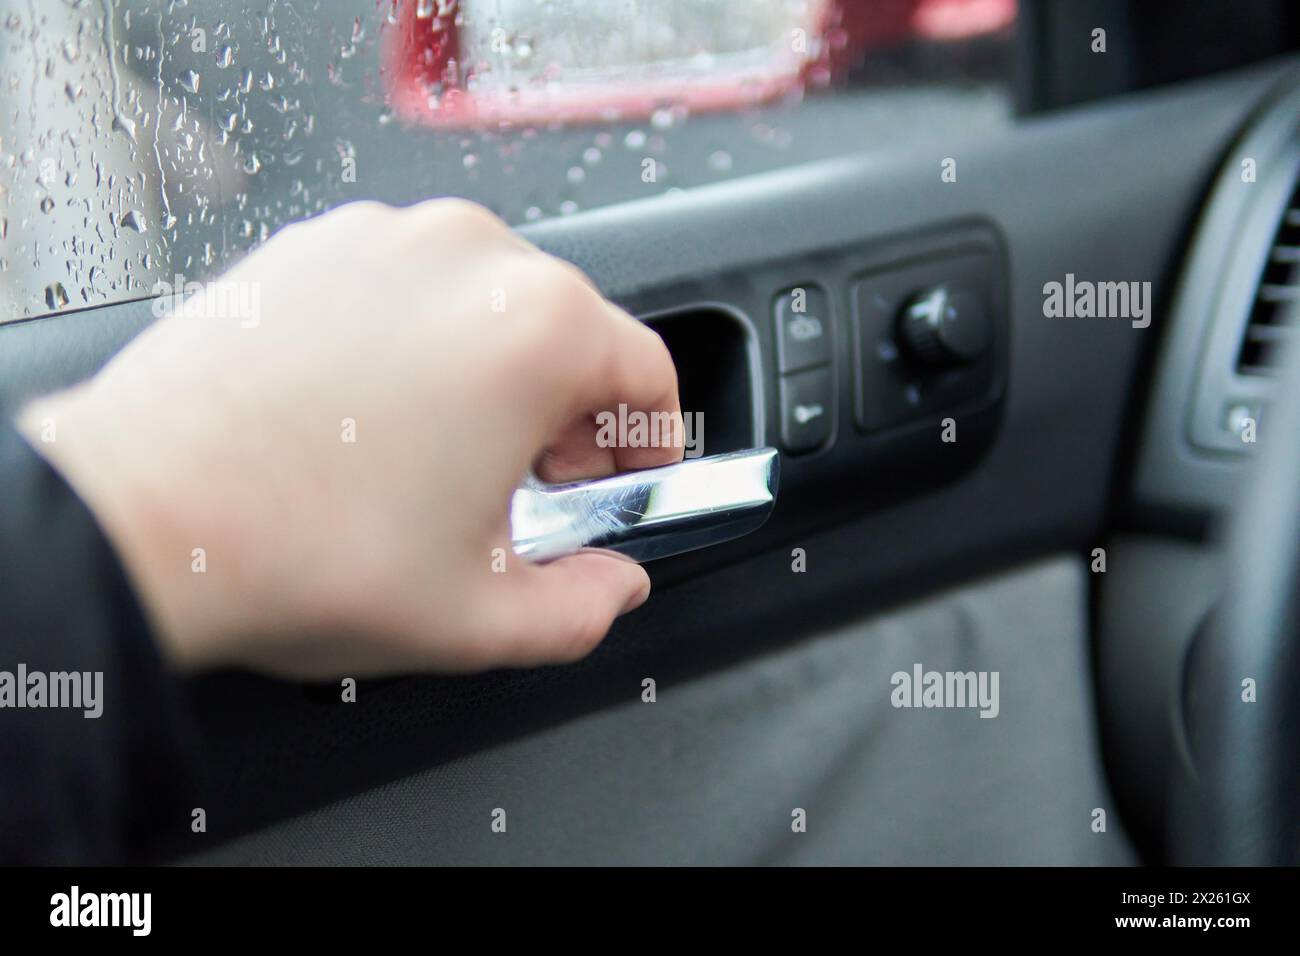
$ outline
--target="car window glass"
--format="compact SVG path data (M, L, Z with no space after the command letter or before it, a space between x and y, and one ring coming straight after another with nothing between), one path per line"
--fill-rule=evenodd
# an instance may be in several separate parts
M463 196L485 203L513 225L683 189L910 138L997 129L1011 115L1006 79L1015 0L259 0L0 0L0 74L4 79L0 140L0 321L147 296L163 282L203 280L233 262L283 225L360 197L403 204L434 196Z

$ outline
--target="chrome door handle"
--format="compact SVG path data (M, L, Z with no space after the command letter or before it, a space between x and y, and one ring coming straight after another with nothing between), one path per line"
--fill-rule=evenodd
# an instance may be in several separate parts
M510 511L514 552L531 561L546 561L589 547L609 549L643 562L724 542L756 530L765 522L775 504L779 475L779 455L775 448L765 447L707 457L598 479L551 485L530 477L514 494Z

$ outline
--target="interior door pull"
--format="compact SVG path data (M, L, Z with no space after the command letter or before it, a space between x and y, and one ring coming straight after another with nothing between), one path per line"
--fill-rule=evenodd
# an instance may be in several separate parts
M766 521L775 503L779 476L779 456L776 448L764 447L707 457L603 478L560 484L545 484L531 475L513 495L511 510L513 548L517 554L531 561L546 561L590 547L612 550L644 562L721 543L754 531Z

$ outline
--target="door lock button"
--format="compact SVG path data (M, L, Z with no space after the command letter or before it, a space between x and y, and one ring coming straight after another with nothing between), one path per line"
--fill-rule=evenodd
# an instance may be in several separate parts
M783 373L829 364L832 358L831 331L831 317L828 298L824 290L815 285L809 284L786 290L777 297L774 304L779 372Z
M790 453L808 452L825 445L830 438L833 430L834 396L831 371L828 367L783 376L780 381L781 431L783 444Z

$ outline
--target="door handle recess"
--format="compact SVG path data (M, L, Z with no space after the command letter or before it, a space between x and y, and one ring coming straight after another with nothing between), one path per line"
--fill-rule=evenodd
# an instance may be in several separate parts
M775 448L764 447L690 460L674 464L597 479L560 484L544 484L531 475L513 495L511 509L512 542L515 553L533 562L550 560L589 547L609 549L643 562L717 544L753 532L766 521L775 503L779 478L779 455Z

